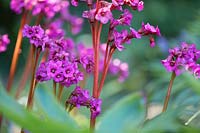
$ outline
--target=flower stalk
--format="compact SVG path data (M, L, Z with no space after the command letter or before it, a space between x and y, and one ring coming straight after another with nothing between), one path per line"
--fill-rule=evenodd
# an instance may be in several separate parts
M32 71L33 69L32 74L31 83L28 97L27 106L28 109L31 109L33 105L33 101L35 89L37 82L35 77L36 69L38 62L41 50L42 49L36 49L35 51L35 47L34 49L34 54L36 52L36 57L33 56L32 60L34 63L33 67Z
M12 87L14 76L15 75L16 67L18 60L20 52L20 50L22 42L22 32L23 28L26 23L26 19L28 14L28 11L24 11L23 14L20 25L19 29L16 43L13 55L11 64L10 71L7 84L7 92L11 92L10 91Z
M63 88L65 87L61 84L59 84L59 86L58 97L57 97L60 102L63 92Z
M176 76L175 72L172 72L171 78L170 81L167 92L166 96L163 107L162 112L165 112L167 110L168 104L170 97L171 92L174 80Z
M53 81L53 92L56 97L56 89L57 85L55 81Z

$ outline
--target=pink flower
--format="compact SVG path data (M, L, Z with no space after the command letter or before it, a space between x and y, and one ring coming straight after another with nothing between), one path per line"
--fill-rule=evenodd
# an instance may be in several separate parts
M142 28L140 29L140 33L141 32L145 35L153 34L156 35L161 36L160 31L158 27L158 25L156 28L148 23L146 24L142 23Z
M112 0L112 4L117 7L120 6L122 6L124 4L124 0Z
M137 6L138 11L142 11L144 8L144 2L142 1L140 1Z
M0 53L6 51L7 47L7 46L10 42L10 41L7 34L5 34L1 36L0 34Z
M88 11L84 11L82 15L83 18L85 18L89 19L90 22L94 22L95 16L95 11L97 10L94 9L92 9Z
M95 19L100 21L100 22L104 24L109 23L107 22L113 18L112 15L112 13L109 7L102 7L104 8L100 8L95 16Z
M125 0L126 4L127 4L134 10L142 11L144 7L144 2L143 1L135 0Z
M131 30L130 37L133 38L141 38L141 35L138 33L139 32L134 29L130 27L130 32Z

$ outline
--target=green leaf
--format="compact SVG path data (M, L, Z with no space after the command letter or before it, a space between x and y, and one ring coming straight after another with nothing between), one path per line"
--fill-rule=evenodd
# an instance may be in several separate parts
M31 130L35 128L39 128L34 126L36 125L33 125L39 123L38 119L37 119L23 107L21 106L10 97L7 94L3 89L0 89L0 111L3 115L4 116L10 119L19 125L23 127L27 127L26 128ZM27 122L30 121L32 122Z
M101 133L106 132L113 133L132 132L130 131L134 132L137 131L140 125L143 121L145 116L145 111L142 101L141 103L141 98L140 94L136 93L138 94L132 94L128 96L127 96L118 102L104 114L100 120L100 123L98 123L97 128L97 133Z
M180 129L180 124L178 122L176 118L177 118L177 112L176 114L177 109L176 111L168 111L152 119L147 121L144 125L144 127L139 131L142 133L156 132L157 133L159 132L160 133L168 131L169 132L174 132L178 131L179 127Z
M64 107L63 107L58 103L56 99L50 92L45 89L41 88L37 88L36 91L36 99L37 103L39 106L39 108L43 113L44 114L50 119L54 119L52 120L60 122L66 122L64 123L73 127L73 128L77 128L77 126L75 122L68 114L65 110Z
M32 111L28 111L22 106L17 103L13 98L9 97L7 93L2 89L0 89L0 111L3 115L5 117L14 122L25 129L29 130L33 133L42 133L46 132L51 133L57 132L61 133L83 131L81 132L85 132L88 130L81 129L77 126L67 114L62 107L58 106L58 105L49 93L41 89L40 88L37 92L37 96L36 96L40 106L39 110L40 110L44 113L41 115L37 114Z

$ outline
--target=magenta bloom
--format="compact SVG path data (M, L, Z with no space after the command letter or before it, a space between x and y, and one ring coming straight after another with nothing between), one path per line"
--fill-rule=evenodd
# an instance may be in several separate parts
M137 6L137 10L140 11L142 11L144 8L144 2L142 1L140 1Z
M84 11L82 15L83 18L85 18L89 19L90 22L94 22L95 18L95 14L96 10L94 9L92 9L88 11Z
M89 91L85 89L83 89L78 86L77 86L71 94L70 97L66 102L68 104L70 104L75 107L80 108L80 106L89 106L89 100L90 98Z
M142 36L138 33L139 32L134 29L130 27L130 30L131 32L129 36L131 37L129 38L136 38L140 39L141 37Z
M48 76L47 71L47 67L48 67L47 63L41 63L37 70L36 75L36 77L37 81L41 82L50 80L51 78Z
M127 4L134 10L142 11L144 7L144 2L143 1L135 0L125 0L126 4Z
M78 0L71 0L71 4L74 6L78 6Z
M100 8L95 16L95 19L98 20L103 24L109 23L107 22L113 18L112 15L112 13L109 7L102 7L104 8Z
M96 118L101 112L101 108L102 100L101 99L97 99L92 97L89 102L90 102L90 107L89 105L92 115L91 116L92 118Z
M37 3L38 4L34 5L32 13L33 15L37 15L41 13L42 13L49 18L51 18L55 16L55 14L61 11L61 9L66 7L70 4L69 3L68 1L60 0L43 0L41 1L37 1Z
M3 52L5 52L7 48L7 46L10 42L10 39L9 39L7 34L3 34L5 35L0 35L0 53Z
M11 0L10 4L10 8L16 13L18 14L22 13L23 9L30 10L31 10L31 9L37 2L37 0Z
M154 40L153 35L160 36L161 36L160 29L159 31L158 25L156 28L148 23L146 24L145 25L142 21L142 25L141 29L139 29L138 33L144 36L149 36L150 46L153 47L155 46L155 38Z
M88 108L90 108L90 110L92 113L92 118L96 118L101 112L101 108L102 100L100 99L95 98L91 97L90 98L89 92L88 90L80 88L81 87L77 86L76 87L72 93L71 94L69 98L66 102L67 109L69 106L69 110L73 108L74 107L80 108L80 106L84 106Z
M142 23L142 28L138 31L144 35L151 35L149 34L154 35L161 36L160 31L158 27L158 25L156 28L148 23L146 24Z
M59 70L62 65L62 62L60 61L54 62L56 61L50 60L48 63L48 67L45 69L47 69L47 73L50 78L54 78L58 72L58 71L61 72Z
M194 44L192 44L190 45L184 42L183 42L181 46L181 48L177 47L174 48L169 50L169 55L166 60L162 60L162 64L163 64L167 71L171 72L175 72L177 76L178 75L179 75L186 70L190 71L191 72L198 77L199 71L199 64L198 66L197 61L200 57L199 54L200 50L197 50Z
M25 25L23 31L23 36L29 38L30 44L34 45L36 48L40 48L43 52L45 48L47 43L49 42L49 37L45 34L44 30L39 26L41 25L37 26L33 26Z
M110 26L113 30L116 26L121 25L126 25L130 26L131 25L132 15L129 10L126 9L122 12L125 12L118 18L120 19L115 19L117 20L113 19L111 21L111 26Z
M89 73L93 72L94 68L93 49L89 48L86 48L83 44L79 44L78 46L79 60L80 63L87 73Z
M124 5L124 0L112 0L112 4L117 7L122 7L120 6Z

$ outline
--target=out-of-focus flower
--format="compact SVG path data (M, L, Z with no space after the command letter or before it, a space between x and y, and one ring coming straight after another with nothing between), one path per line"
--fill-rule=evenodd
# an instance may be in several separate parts
M118 77L118 81L120 82L124 82L127 78L129 74L129 68L127 63L126 62L122 62L118 59L117 58L112 60L110 65L109 68L109 73L111 73L113 75L117 75Z
M33 15L37 15L41 13L42 13L49 18L51 18L55 16L55 14L61 11L61 9L66 7L69 6L69 2L68 1L60 0L38 0L34 7L33 8L32 13Z
M72 34L76 35L77 34L82 30L82 26L84 21L83 22L83 18L73 15L69 12L69 7L66 7L62 9L61 12L61 16L62 20L67 21L67 22L70 26L70 31L71 29Z
M7 46L10 42L10 39L9 39L7 34L3 34L5 35L0 35L0 53L3 52L5 52L7 48Z
M30 10L31 10L34 5L36 5L38 0L11 0L10 4L10 8L15 12L18 14L22 13L23 9Z
M93 51L93 49L91 48L86 48L83 44L79 44L78 48L79 58L81 64L86 71L88 73L89 73L93 72L94 66Z
M49 37L49 38L53 39L57 39L63 37L65 35L65 31L62 29L63 21L59 19L55 21L54 21L48 25L48 29L45 30L45 32Z

